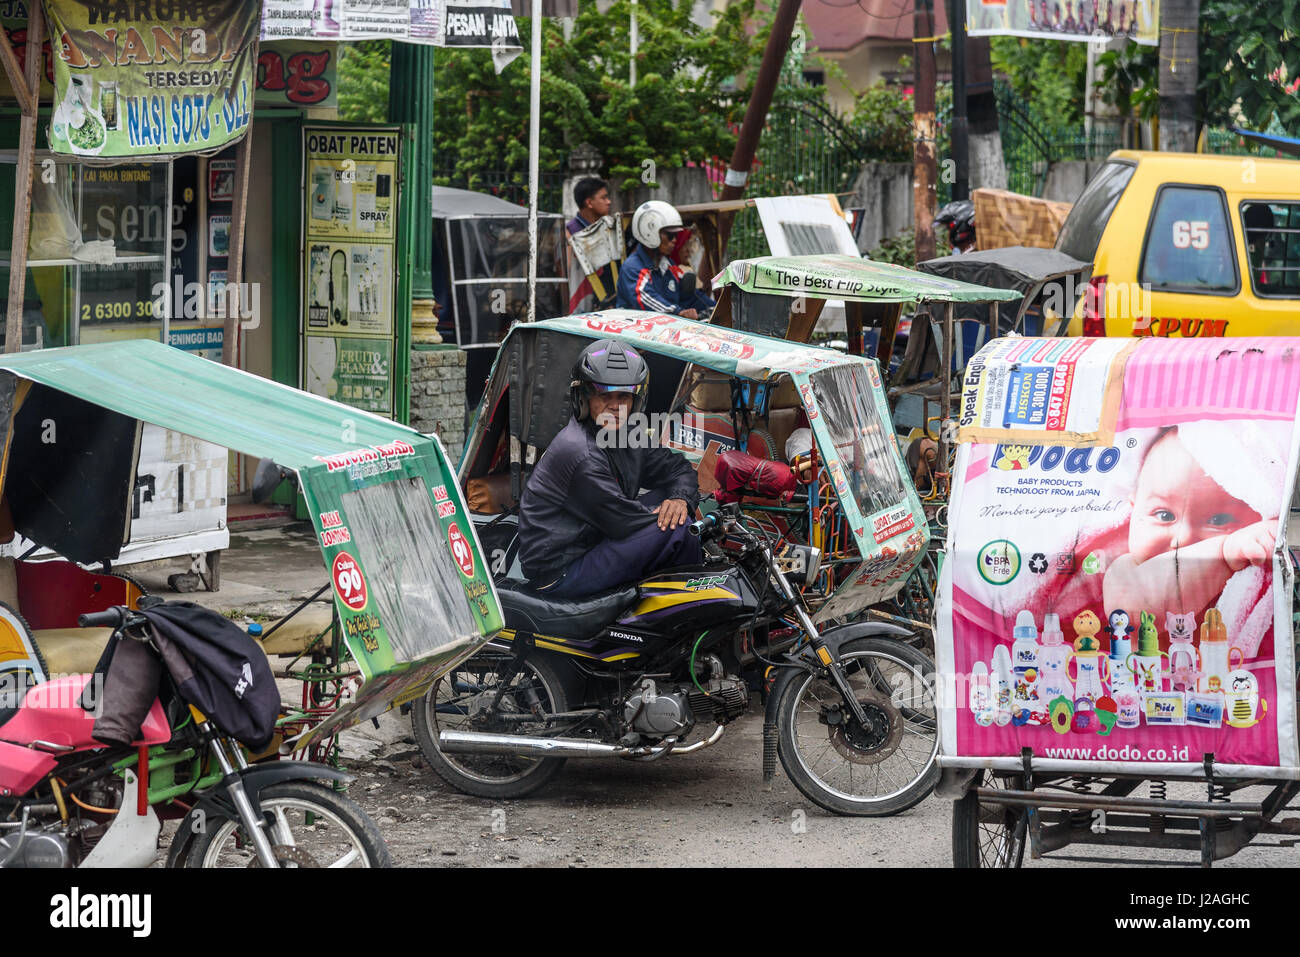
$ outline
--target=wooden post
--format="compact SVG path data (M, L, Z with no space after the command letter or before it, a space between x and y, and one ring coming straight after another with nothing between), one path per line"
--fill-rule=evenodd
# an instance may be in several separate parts
M25 56L25 76L16 76L16 61L7 39L0 30L4 43L0 55L22 110L18 153L15 177L15 206L10 257L10 267L5 352L20 352L22 345L22 332L27 266L33 170L37 131L37 112L42 66L43 5L39 2L29 3L29 15Z
M881 325L876 357L882 375L887 381L892 354L899 321L903 307L903 303L891 303L886 305Z
M913 14L914 74L916 78L914 90L914 141L913 170L915 261L918 263L936 257L936 242L932 223L935 213L936 192L935 121L935 98L936 74L931 0L915 0Z
M251 123L237 147L234 173L227 284L226 288L222 359L223 365L238 366L238 338L241 321L241 305L238 300L238 291L242 282L242 273L251 148L253 129Z
M866 311L864 302L845 300L844 304L846 327L847 354L855 356L864 356L864 315Z

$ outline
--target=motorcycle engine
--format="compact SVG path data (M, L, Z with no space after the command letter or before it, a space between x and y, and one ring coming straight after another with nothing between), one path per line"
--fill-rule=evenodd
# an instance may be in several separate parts
M29 831L19 842L19 834L11 833L0 839L0 863L7 862L4 866L11 868L65 868L71 866L68 843L62 835L54 832L41 832L33 833Z
M685 735L694 725L694 718L687 696L679 690L660 695L654 681L649 678L643 678L638 686L624 701L624 721L636 732L655 737L670 735Z
M727 674L721 661L716 655L708 654L696 661L698 687L693 683L689 689L688 703L693 713L700 719L711 719L717 724L725 724L743 714L748 706L748 688L744 680Z

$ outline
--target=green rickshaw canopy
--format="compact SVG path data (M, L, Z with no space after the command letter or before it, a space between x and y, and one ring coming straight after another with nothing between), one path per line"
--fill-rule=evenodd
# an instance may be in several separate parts
M730 262L713 281L714 286L731 285L749 293L868 302L982 302L1021 299L1021 292L991 288L928 274L904 267L842 254L817 254L813 255L757 258Z

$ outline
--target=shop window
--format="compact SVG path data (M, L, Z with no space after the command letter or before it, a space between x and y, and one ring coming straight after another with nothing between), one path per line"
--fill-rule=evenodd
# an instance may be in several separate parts
M1199 187L1166 186L1159 191L1148 230L1138 281L1160 289L1191 292L1235 292L1238 282L1232 235L1222 192L1215 189Z
M1240 210L1249 264L1248 272L1254 293L1261 297L1300 298L1300 202L1250 202L1242 204Z

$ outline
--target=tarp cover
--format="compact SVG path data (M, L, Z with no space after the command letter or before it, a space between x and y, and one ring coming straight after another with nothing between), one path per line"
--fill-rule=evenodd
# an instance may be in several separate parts
M981 302L1018 299L1019 293L1002 289L994 289L923 273L901 266L844 255L810 255L737 260L727 265L713 281L714 285L732 284L750 292L874 302Z
M979 351L964 377L946 556L940 581L936 639L938 673L954 680L941 719L941 762L947 766L1022 769L1022 751L1031 748L1035 768L1090 773L1202 774L1208 754L1219 776L1298 777L1291 570L1286 523L1297 469L1300 338L1243 339L1000 339Z

